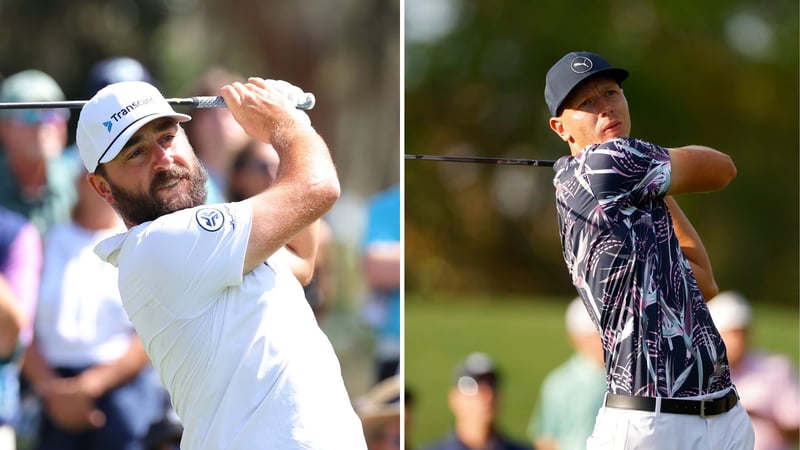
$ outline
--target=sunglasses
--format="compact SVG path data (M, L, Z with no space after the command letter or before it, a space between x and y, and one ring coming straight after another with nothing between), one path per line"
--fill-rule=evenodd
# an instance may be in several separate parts
M11 115L12 119L16 124L32 126L42 124L52 124L66 121L69 117L69 113L67 110L59 109L26 109L22 110L16 111Z

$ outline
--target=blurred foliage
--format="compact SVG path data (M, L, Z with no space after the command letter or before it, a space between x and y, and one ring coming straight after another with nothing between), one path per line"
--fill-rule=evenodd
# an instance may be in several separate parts
M0 74L7 76L25 69L34 68L47 72L61 85L69 99L87 99L86 74L93 63L110 56L130 56L142 62L153 74L166 97L192 96L187 87L204 71L219 64L245 76L285 79L315 94L318 103L310 115L317 129L327 141L339 168L344 191L363 197L399 182L400 28L400 0L338 0L327 2L232 0L78 0L67 2L52 0L1 0L0 7Z
M572 50L595 51L632 74L623 86L630 104L634 136L665 146L705 144L729 153L737 163L738 177L727 189L715 193L677 197L703 239L721 289L737 289L754 298L793 304L798 303L798 127L798 4L796 0L640 2L604 1L440 0L438 10L424 0L405 0L405 153L556 159L568 153L568 147L550 130L543 96L545 73L557 59ZM552 169L406 160L405 169L406 292L496 292L559 295L574 295L561 254L553 197Z

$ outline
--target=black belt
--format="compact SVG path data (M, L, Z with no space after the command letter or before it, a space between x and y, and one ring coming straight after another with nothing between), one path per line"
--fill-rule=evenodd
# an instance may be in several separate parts
M703 417L716 415L724 413L733 408L738 403L738 396L732 388L725 397L707 400L696 400L665 398L660 398L660 412L665 413L693 415ZM657 412L657 403L656 398L650 397L640 397L620 395L608 393L604 405L613 408Z

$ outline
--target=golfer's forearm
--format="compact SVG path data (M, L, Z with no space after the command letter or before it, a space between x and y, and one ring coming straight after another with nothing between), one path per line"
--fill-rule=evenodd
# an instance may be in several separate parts
M694 192L709 192L721 189L728 185L735 177L737 173L733 160L727 155L709 147L692 145L684 147L669 149L671 166L669 195Z
M322 153L328 150L320 140L317 154L321 161L309 162L305 156L297 158L298 162L281 160L281 165L275 183L263 192L247 200L252 205L253 217L243 273L247 273L271 255L294 239L308 227L321 218L333 205L340 195L340 187L335 169L329 155Z
M672 196L668 196L664 198L671 214L674 229L682 250L690 264L699 288L705 299L708 300L716 296L719 291L714 278L710 260L701 240L695 229Z
M303 226L307 226L321 218L333 205L340 195L340 186L337 172L327 146L320 136L310 126L306 126L305 131L296 133L294 141L273 145L279 155L281 162L273 185L282 185L293 192L293 202L297 211L308 215L309 219ZM300 128L305 127L301 123Z

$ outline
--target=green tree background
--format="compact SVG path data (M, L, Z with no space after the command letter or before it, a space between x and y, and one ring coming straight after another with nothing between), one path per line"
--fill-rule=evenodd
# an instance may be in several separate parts
M632 73L623 86L631 108L634 136L666 146L705 144L729 153L737 163L738 177L722 192L678 197L679 203L697 228L709 252L720 289L737 289L756 301L798 305L798 49L798 4L795 0L702 2L679 0L669 2L481 0L405 1L405 152L411 154L443 154L548 159L556 159L569 151L547 125L549 114L543 100L545 71L569 50L593 50ZM560 250L550 169L405 160L406 292L424 295L437 292L494 292L574 296Z

